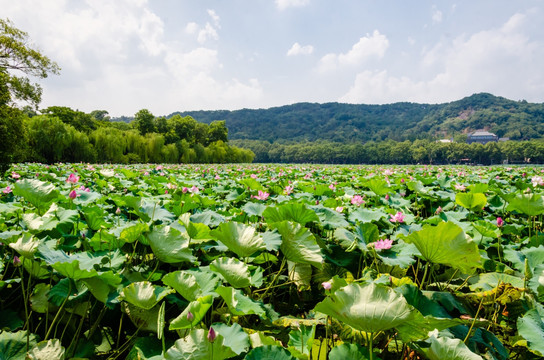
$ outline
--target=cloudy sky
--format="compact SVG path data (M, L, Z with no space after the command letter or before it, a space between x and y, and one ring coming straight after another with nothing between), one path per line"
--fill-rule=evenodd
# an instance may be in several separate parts
M19 28L28 32L35 46L61 66L61 75L51 77L41 82L44 89L42 107L55 105L66 106L88 112L98 109L108 110L112 116L132 115L140 109L147 108L156 115L166 115L175 111L253 108L265 108L300 102L336 102L382 104L402 101L432 103L454 101L477 92L488 92L511 99L544 103L544 2L537 0L460 0L456 1L396 0L131 0L0 0L1 18L8 18Z

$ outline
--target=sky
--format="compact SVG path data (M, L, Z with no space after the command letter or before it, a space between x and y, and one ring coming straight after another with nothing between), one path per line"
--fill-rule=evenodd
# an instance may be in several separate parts
M397 102L442 103L458 100L475 93L486 92L511 99L544 103L544 2L540 0L460 0L456 1L396 0L67 0L0 0L0 17L10 19L16 27L28 33L33 46L59 64L62 74L39 81L44 91L40 107L66 106L83 111L107 110L111 116L132 116L140 109L147 109L157 116L168 115L175 111L264 108L286 105L299 102L385 104Z

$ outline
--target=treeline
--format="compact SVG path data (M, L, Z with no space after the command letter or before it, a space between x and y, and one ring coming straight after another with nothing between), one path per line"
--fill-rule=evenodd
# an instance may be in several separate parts
M239 139L264 140L270 142L294 141L294 142L323 140L344 143L393 140L398 141L424 139L454 138L478 129L485 129L494 133L501 137L507 137L513 140L527 140L544 138L544 104L515 101L485 93L479 93L450 103L436 104L399 103L379 105L328 103L300 103L267 109L245 109L233 111L196 111L177 113L183 116L192 116L207 124L217 120L226 120L230 140Z
M4 126L10 130L0 141L12 141L8 162L34 161L47 163L64 162L120 163L219 163L252 162L254 155L250 150L239 148L228 144L228 131L223 120L207 124L201 123L190 117L175 116L169 119L162 117L157 118L147 110L140 110L131 123L111 122L105 110L95 111L89 114L66 107L49 107L38 114L28 107L22 110L4 107L5 111L10 112L0 119L0 126L9 119L9 126Z
M272 143L256 140L232 140L233 144L251 149L255 154L255 162L290 163L320 163L343 164L479 164L487 165L498 164L505 162L516 164L527 163L544 163L544 141L517 141L491 142L484 145L477 143L468 144L463 142L444 143L427 140L404 141L400 142L391 140L377 142L371 141L364 143L343 143L323 141L296 143Z

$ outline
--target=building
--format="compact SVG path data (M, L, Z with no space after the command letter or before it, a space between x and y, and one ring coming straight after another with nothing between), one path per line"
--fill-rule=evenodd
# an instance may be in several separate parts
M473 133L468 135L467 139L467 143L471 144L472 143L476 142L478 143L485 144L489 142L496 142L499 140L498 136L492 133L488 132L484 130L478 130Z

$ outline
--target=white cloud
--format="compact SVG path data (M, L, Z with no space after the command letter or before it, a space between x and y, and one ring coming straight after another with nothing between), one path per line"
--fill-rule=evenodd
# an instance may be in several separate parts
M312 54L314 49L312 45L308 45L302 46L297 42L295 42L292 46L287 52L287 56L306 55Z
M353 45L351 49L346 53L337 54L331 53L322 57L318 66L318 69L323 72L335 70L338 67L359 65L363 63L368 59L373 57L382 58L389 46L389 42L386 36L382 34L381 35L377 29L371 34L373 35L368 34L364 37L361 37L357 43Z
M432 12L432 18L433 24L437 24L442 22L443 18L443 13L434 6L433 5Z
M532 21L522 14L515 14L501 28L478 32L470 36L460 36L447 43L440 42L425 52L421 61L421 67L432 73L428 79L418 79L406 76L394 76L385 70L360 72L356 77L353 84L347 93L341 97L340 101L355 103L383 103L400 101L427 102L441 102L454 100L478 92L488 92L515 99L525 98L530 101L539 92L544 91L544 72L537 62L544 57L543 44L529 41L522 28Z
M279 10L283 10L288 8L291 7L302 7L308 5L310 2L310 0L275 0L275 2Z
M218 40L219 38L218 34L216 30L210 23L206 23L205 27L199 31L197 39L200 44L205 43L208 39Z
M220 18L213 9L208 9L207 12L210 17L211 17L215 27L218 28L220 28Z
M194 34L198 31L199 27L197 23L193 22L189 22L186 26L185 28L185 32L189 34Z

